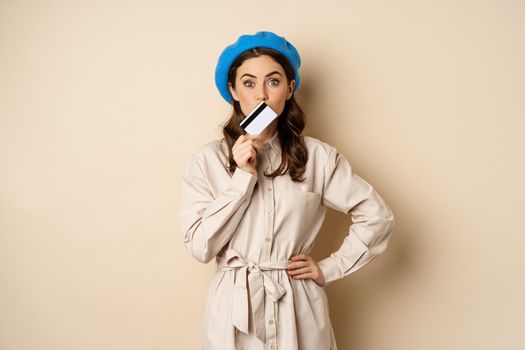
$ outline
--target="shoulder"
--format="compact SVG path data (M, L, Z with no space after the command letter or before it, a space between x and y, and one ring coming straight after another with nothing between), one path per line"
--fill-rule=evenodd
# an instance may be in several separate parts
M225 140L222 138L218 139L215 139L200 146L192 153L192 157L199 158L204 158L212 156L223 153L226 145Z
M187 164L190 165L196 163L202 167L209 165L220 164L225 164L228 158L228 151L226 142L223 138L219 138L208 142L200 146L190 153L187 159Z
M330 144L319 139L311 136L304 135L304 141L310 155L316 157L328 158L333 152L337 152L336 148Z
M338 164L344 163L351 167L350 161L337 147L319 139L309 136L304 136L305 141L308 151L308 158L310 162L317 165L322 164L322 167L325 172L328 172L338 166Z

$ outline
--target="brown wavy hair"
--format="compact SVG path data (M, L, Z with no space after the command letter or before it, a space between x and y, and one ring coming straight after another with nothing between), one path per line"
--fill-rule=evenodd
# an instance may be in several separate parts
M289 173L292 180L298 182L303 182L306 165L308 158L308 154L302 133L305 127L306 121L306 115L297 102L293 93L291 98L286 101L284 109L282 113L278 118L278 136L281 146L281 163L277 169L272 173L268 174L264 173L265 176L272 178ZM242 64L247 59L264 55L268 56L281 65L286 75L288 85L295 76L293 68L288 59L283 55L277 51L269 48L259 47L245 51L235 59L230 68L228 74L228 80L235 89L235 82L237 70ZM224 138L227 143L229 152L229 170L232 175L237 166L233 157L232 148L239 136L245 133L243 129L239 126L240 122L246 117L242 111L239 102L233 99L233 110L231 116L222 127Z

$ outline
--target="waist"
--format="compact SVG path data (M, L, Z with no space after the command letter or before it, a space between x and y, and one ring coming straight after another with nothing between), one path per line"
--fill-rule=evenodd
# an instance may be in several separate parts
M256 269L263 271L278 270L286 270L290 261L286 260L282 260L260 261L259 262L253 261L244 257L238 252L232 249L228 249L224 255L217 255L216 259L217 265L217 271L225 271L246 268L250 271Z
M234 285L232 297L232 324L241 332L248 334L248 329L250 313L253 313L253 319L255 334L263 343L266 341L265 306L265 301L267 297L274 302L276 308L278 302L286 292L285 288L279 284L278 279L274 279L268 271L275 270L283 270L287 268L289 262L285 260L255 262L245 258L237 251L233 249L227 249L224 255L218 255L216 258L218 271L233 271L234 277Z

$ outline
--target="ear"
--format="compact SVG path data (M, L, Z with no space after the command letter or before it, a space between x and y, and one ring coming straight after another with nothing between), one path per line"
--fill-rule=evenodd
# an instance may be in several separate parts
M228 88L232 96L235 101L239 101L238 95L237 94L234 88L233 87L231 82L228 83Z
M293 94L295 86L295 79L292 79L288 87L287 98L286 98L287 100L291 98Z

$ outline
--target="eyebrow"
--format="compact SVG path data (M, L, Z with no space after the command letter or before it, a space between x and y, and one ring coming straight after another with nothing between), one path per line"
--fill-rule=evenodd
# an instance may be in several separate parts
M282 74L281 73L277 71L274 71L270 73L265 76L266 77L270 76L274 74L278 74L282 76ZM239 79L241 79L245 76L249 76L255 78L257 77L253 75L248 73L246 73L242 75Z

